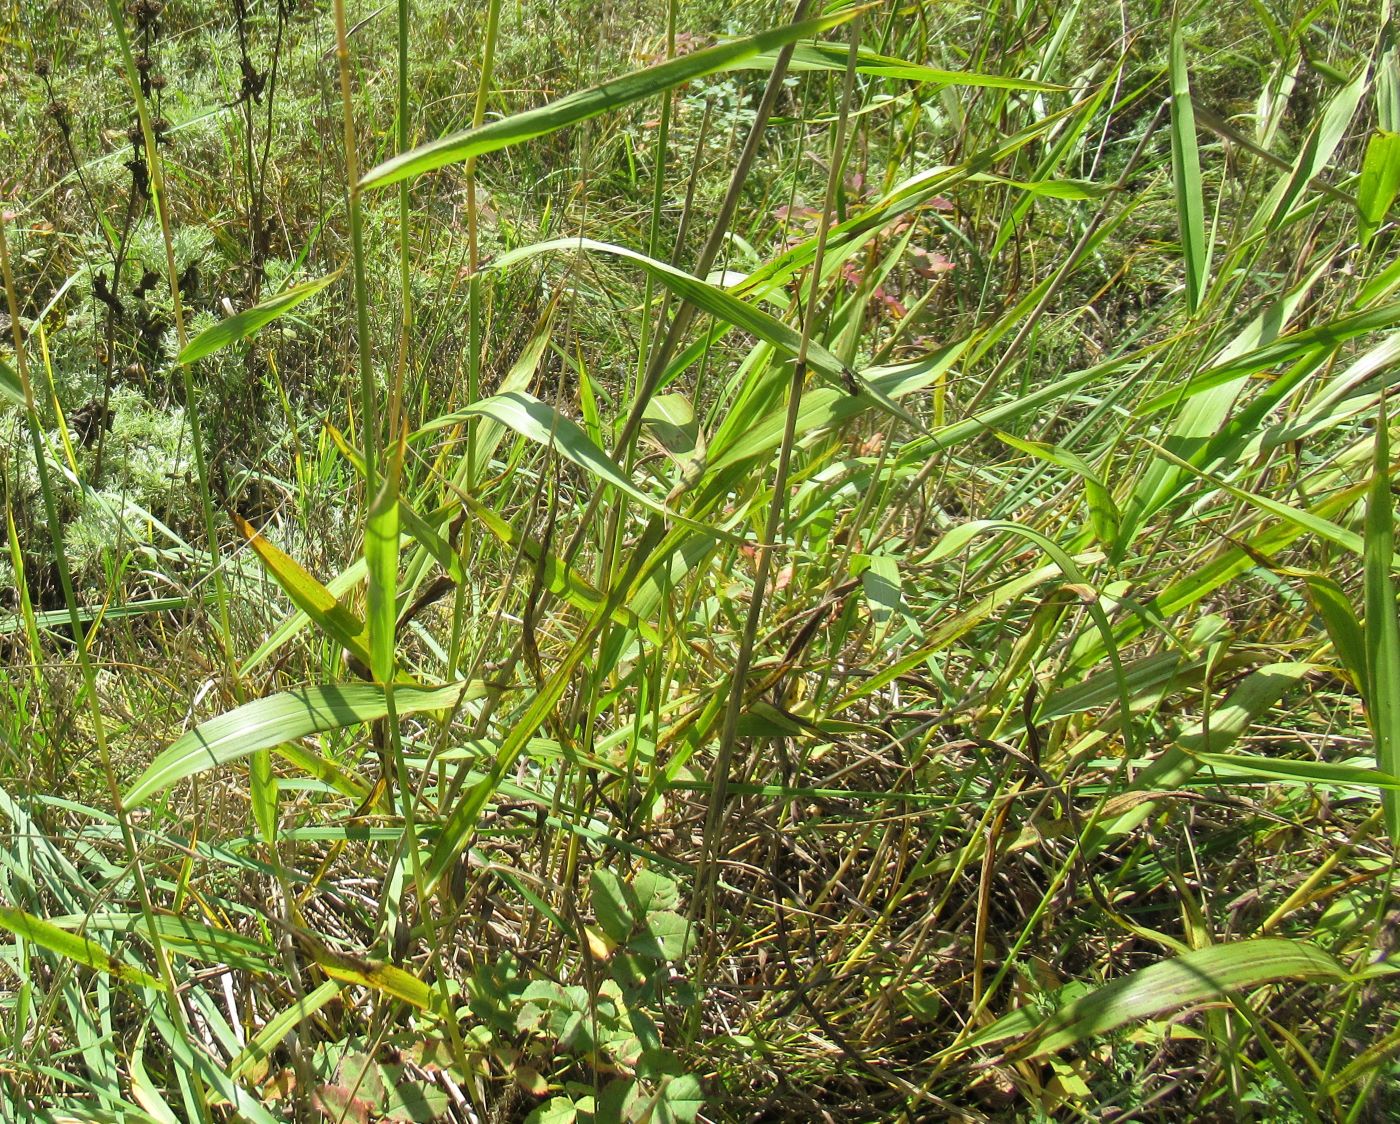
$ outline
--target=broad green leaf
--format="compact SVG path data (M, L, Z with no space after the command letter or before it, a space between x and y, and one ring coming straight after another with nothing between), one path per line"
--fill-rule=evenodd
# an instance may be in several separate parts
M802 349L802 333L757 306L740 299L729 291L639 252L614 244L583 238L572 238L538 243L509 252L491 263L491 268L504 269L530 257L553 252L591 251L605 253L634 262L678 297L768 343L787 356L796 357ZM853 388L869 395L886 411L918 428L922 428L914 417L820 344L809 340L806 350L807 365L850 393Z
M698 481L702 475L706 464L706 444L690 402L685 395L675 392L656 395L647 402L643 414L643 432L657 443L681 470L681 487L688 487Z
M572 1100L563 1096L556 1096L534 1108L526 1118L525 1124L573 1124L578 1118L578 1112Z
M1263 938L1200 948L1129 974L1070 1001L1045 1019L1038 1007L1020 1007L972 1037L969 1046L983 1047L1016 1039L1020 1040L1010 1053L1019 1060L1041 1057L1126 1025L1204 1003L1227 998L1231 992L1250 989L1287 979L1316 980L1344 980L1347 974L1333 958L1311 944L1277 938Z
M679 888L673 879L650 870L641 870L635 877L631 886L641 913L648 914L664 910L674 910L679 902Z
M58 927L50 922L19 909L0 906L0 926L10 931L19 937L84 966L145 987L160 988L161 984L156 978L111 954L95 941Z
M383 187L409 177L536 138L673 89L688 82L725 69L761 53L831 29L852 18L861 9L853 8L836 14L796 23L670 59L657 65L623 75L586 90L574 93L540 107L450 135L399 155L370 170L361 179L362 188Z
M246 338L271 321L283 315L336 280L339 275L338 271L325 277L289 288L249 309L234 315L203 331L180 352L177 361L183 364L191 363L216 352L234 342Z
M629 946L635 951L654 959L676 961L684 958L693 947L696 935L692 924L678 913L668 910L662 910L647 914L642 925L642 932L629 942Z
M151 763L124 796L126 806L136 806L177 782L248 755L258 749L271 748L301 737L383 718L388 712L384 687L374 684L342 684L309 687L257 699L206 721L180 737ZM402 686L396 688L395 709L399 715L452 708L462 701L483 697L485 685L464 681L431 690Z
M637 902L629 887L612 871L600 868L593 872L590 879L594 912L600 926L609 937L620 943L625 942L631 934L638 920Z
M876 627L874 641L877 646L882 644L892 621L897 616L905 615L902 578L897 560L887 555L860 555L853 559L853 570L859 573L864 596Z
M1390 481L1388 416L1383 396L1376 423L1372 476L1368 492L1365 525L1364 590L1366 614L1364 623L1367 663L1367 715L1375 743L1375 756L1380 770L1393 776L1400 772L1400 622L1397 618L1395 591L1390 573L1394 547L1394 512ZM1400 794L1386 790L1382 795L1386 824L1393 845L1400 845Z
M1360 239L1363 247L1367 245L1377 229L1381 226L1400 189L1400 133L1380 131L1373 135L1368 144L1357 189Z

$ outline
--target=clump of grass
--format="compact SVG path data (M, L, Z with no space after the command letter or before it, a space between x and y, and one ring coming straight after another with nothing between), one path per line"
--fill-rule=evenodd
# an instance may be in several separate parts
M38 137L4 242L13 345L0 368L7 526L0 704L1 925L12 937L2 977L0 1104L12 1118L595 1120L1125 1118L1371 1119L1395 1096L1392 875L1400 778L1389 372L1395 360L1395 50L1372 15L1343 5L1293 15L1130 2L1113 9L913 4L830 10L671 3L663 15L490 4L477 20L439 3L318 15L240 2L228 28L148 5L99 12L115 39L27 27L31 54L53 60L6 123L12 138Z

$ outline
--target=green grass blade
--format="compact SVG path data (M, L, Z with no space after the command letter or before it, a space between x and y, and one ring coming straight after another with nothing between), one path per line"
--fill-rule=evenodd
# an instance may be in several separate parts
M366 622L372 675L380 683L389 683L393 679L395 666L396 596L399 547L399 493L403 446L399 443L394 454L390 455L378 494L374 497L368 512L365 536L365 554L368 578L368 606Z
M371 666L371 656L364 638L365 627L363 622L340 602L331 592L297 562L269 541L237 513L233 516L236 527L248 541L273 577L296 605L329 636L340 644L366 667Z
M17 374L11 366L0 358L0 397L15 405L22 407L26 404L22 385Z
M199 360L251 335L268 323L287 313L296 306L325 288L339 277L338 271L324 277L289 288L249 309L234 315L203 331L180 352L177 362L186 364Z
M442 417L419 430L419 434L454 425L465 417L480 416L492 419L536 443L552 449L568 460L603 480L650 509L669 518L718 537L738 542L743 540L724 531L687 518L636 486L592 440L581 426L548 404L523 391L513 391L480 401L455 414Z
M1170 53L1172 152L1173 177L1181 242L1185 261L1188 310L1193 316L1200 307L1207 286L1209 267L1209 247L1205 225L1202 183L1195 120L1181 30L1173 28Z
M453 134L397 156L368 171L360 181L362 188L376 188L558 131L619 108L675 88L687 82L720 71L760 53L829 30L854 17L860 9L853 8L829 16L803 21L689 54L618 77L534 109Z
M1400 622L1397 618L1395 592L1390 572L1394 546L1394 510L1390 484L1387 404L1382 397L1376 425L1373 468L1366 508L1364 581L1368 698L1368 715L1375 743L1375 754L1379 770L1394 775L1400 771ZM1392 844L1400 844L1400 794L1389 791L1382 794L1385 820Z
M1357 190L1359 233L1362 246L1366 246L1385 220L1386 215L1400 190L1400 133L1377 132L1368 142Z
M946 70L893 57L862 47L857 51L856 72L870 76L904 80L938 86L962 86L1020 91L1061 92L1066 87L1046 82L971 71ZM845 72L850 48L845 44L820 41L800 44L794 50L787 69L793 73L813 71ZM776 51L764 51L757 56L734 65L733 69L769 69L776 57Z
M1333 958L1313 945L1275 937L1201 948L1137 971L1073 1000L1043 1020L1038 1008L1022 1006L972 1037L970 1046L986 1046L1020 1038L1013 1055L1024 1060L1041 1057L1126 1025L1208 1001L1224 998L1232 991L1257 987L1285 979L1345 979L1346 973Z
M796 358L801 347L801 333L758 307L740 299L724 289L641 253L618 245L585 238L559 239L520 248L504 255L491 264L493 268L504 269L530 257L552 252L586 250L610 254L634 262L678 297L715 316L732 324L769 343L785 355ZM822 345L810 340L805 353L808 366L849 392L856 386L894 416L921 429L917 419L887 395L851 369Z
M127 806L137 806L173 784L265 748L271 748L296 738L384 718L389 711L384 687L376 684L344 684L313 686L257 699L211 719L181 736L152 762L123 797ZM484 686L465 681L431 690L398 685L395 695L395 710L399 715L451 709L464 699L481 698Z
M114 956L100 945L85 937L67 931L43 919L19 909L0 906L0 926L10 931L20 938L31 942L79 964L142 986L157 989L163 985L156 978Z

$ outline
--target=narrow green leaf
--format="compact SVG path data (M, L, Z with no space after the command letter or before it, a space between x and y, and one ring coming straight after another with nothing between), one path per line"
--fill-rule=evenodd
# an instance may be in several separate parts
M271 321L283 315L336 280L339 275L338 271L325 277L289 288L249 309L228 318L203 331L179 353L178 362L184 364L193 362L214 353L239 340L246 338Z
M370 653L363 638L364 624L323 585L297 562L269 541L235 512L233 518L236 527L249 543L277 582L296 605L330 637L339 643L366 667L371 665Z
M978 72L945 70L880 54L868 48L862 47L857 50L856 72L876 77L898 79L938 86L960 86L1025 91L1054 92L1064 91L1065 87L1029 79L1014 78ZM788 68L791 72L819 71L844 72L847 68L850 48L847 44L819 41L800 44L794 49ZM737 64L735 69L769 69L776 58L777 51L765 51L754 58Z
M1323 622L1337 656L1358 692L1364 697L1369 694L1369 683L1365 636L1350 602L1338 584L1332 579L1322 575L1308 575L1305 580L1309 595Z
M1209 266L1209 249L1205 226L1202 186L1196 128L1183 42L1180 27L1173 27L1170 55L1172 150L1172 162L1180 235L1186 267L1186 287L1189 313L1194 314L1199 308L1206 288Z
M563 129L616 109L675 88L697 78L723 70L760 53L829 30L854 17L862 9L852 8L829 16L803 21L681 56L613 79L589 89L573 93L546 105L456 133L401 154L372 169L361 178L361 187L376 188Z
M1192 755L1202 764L1225 776L1246 776L1284 783L1347 787L1379 788L1392 794L1400 789L1400 777L1375 769L1362 766L1241 754L1203 753Z
M65 930L43 919L19 909L0 906L0 926L12 932L19 938L30 941L59 955L90 968L145 987L160 989L161 983L149 974L117 958L93 940Z
M369 636L370 669L378 683L388 683L393 679L395 668L396 598L399 547L399 491L404 444L400 441L390 456L378 495L372 500L367 516L364 546L368 579L368 607L366 623Z
M384 687L376 684L339 684L307 687L258 699L204 722L175 741L151 763L124 796L125 805L136 806L175 783L260 750L308 735L379 719L388 713ZM394 707L400 716L418 712L450 709L464 699L482 698L486 688L480 683L465 681L433 689L397 686Z
M337 980L328 980L303 998L295 1001L272 1018L248 1044L246 1048L231 1062L227 1072L230 1078L237 1079L258 1063L267 1058L294 1028L340 994L342 987Z
M1020 1038L1011 1054L1021 1060L1041 1057L1128 1024L1226 997L1233 991L1253 988L1285 979L1346 979L1346 973L1330 955L1307 943L1276 938L1266 938L1200 948L1140 970L1071 1001L1045 1019L1038 1008L1020 1007L972 1037L969 1045L977 1048Z
M1120 514L1112 497L1099 475L1079 456L1068 450L1045 443L1026 440L1000 430L993 430L1000 441L1041 460L1065 468L1079 476L1084 481L1085 503L1095 537L1103 545L1110 545L1117 538Z
M608 936L619 943L626 942L639 920L640 911L634 895L622 880L613 872L601 867L593 872L590 879L593 909L599 925Z
M0 398L4 398L14 404L22 407L26 404L22 385L16 372L6 361L0 358Z
M1388 304L1307 328L1282 337L1269 344L1244 354L1222 359L1194 376L1184 385L1163 392L1136 407L1135 413L1143 416L1176 406L1186 399L1234 381L1295 362L1320 345L1336 348L1351 339L1368 332L1388 329L1400 322L1400 301Z
M1367 713L1375 744L1375 756L1380 770L1393 776L1400 772L1400 622L1397 618L1395 593L1390 572L1394 546L1394 513L1390 482L1388 419L1385 400L1382 396L1376 424L1372 478L1370 483L1365 520L1364 592L1366 613L1364 625L1367 661ZM1382 795L1386 824L1393 845L1400 844L1400 794L1386 790Z
M463 417L478 415L493 419L532 441L553 449L568 460L592 473L652 510L666 517L717 537L739 542L743 540L720 529L687 518L636 486L590 438L580 425L557 411L554 407L523 391L513 391L476 402L457 413L439 418L419 430L420 434L454 424Z

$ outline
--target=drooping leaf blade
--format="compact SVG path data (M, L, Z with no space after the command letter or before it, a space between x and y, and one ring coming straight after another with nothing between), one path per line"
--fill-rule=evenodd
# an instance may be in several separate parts
M379 188L419 174L539 137L675 88L687 82L727 68L747 58L826 31L852 18L860 9L854 7L835 14L799 22L681 56L612 79L594 87L565 96L546 105L450 135L401 154L371 169L361 179L362 188Z

